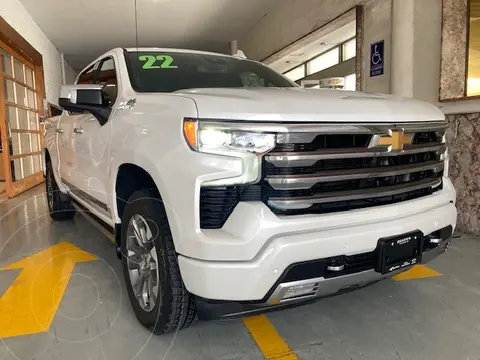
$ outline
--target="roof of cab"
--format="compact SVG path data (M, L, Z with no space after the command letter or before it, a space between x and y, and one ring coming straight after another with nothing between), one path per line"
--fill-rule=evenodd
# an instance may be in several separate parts
M145 52L149 51L156 52L175 52L199 54L210 55L224 56L231 57L231 55L227 54L218 53L198 50L185 49L169 48L146 47L132 48L130 48L132 47L124 49L128 52Z

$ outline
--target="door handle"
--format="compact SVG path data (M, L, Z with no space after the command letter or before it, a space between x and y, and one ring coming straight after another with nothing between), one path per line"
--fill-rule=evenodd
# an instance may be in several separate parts
M74 128L73 131L75 134L83 134L84 130L81 128Z
M60 128L58 128L57 127L56 132L62 134L64 133L64 130Z

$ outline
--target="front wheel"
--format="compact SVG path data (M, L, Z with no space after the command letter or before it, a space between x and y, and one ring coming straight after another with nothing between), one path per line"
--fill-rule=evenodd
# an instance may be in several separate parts
M54 177L52 164L50 160L46 165L46 193L49 211L51 218L58 221L71 219L76 215L76 210L73 205L71 201L66 194L62 194Z
M157 335L173 332L193 325L196 321L195 303L192 295L188 293L182 281L172 238L164 206L156 190L152 189L146 189L135 192L129 199L122 217L121 240L122 263L127 290L134 312L139 321Z

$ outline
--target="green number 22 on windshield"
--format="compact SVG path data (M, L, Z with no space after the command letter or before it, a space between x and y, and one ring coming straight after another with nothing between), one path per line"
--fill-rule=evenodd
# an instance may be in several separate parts
M145 70L154 69L175 69L179 67L172 65L174 59L170 56L164 55L152 56L154 55L142 55L137 58L141 61L145 61L145 62L142 67L142 69L147 69ZM161 64L159 65L154 65L156 62Z

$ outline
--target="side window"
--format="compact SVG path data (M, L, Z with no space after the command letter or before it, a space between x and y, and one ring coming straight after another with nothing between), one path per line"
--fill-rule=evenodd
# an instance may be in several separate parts
M113 58L105 58L100 65L100 69L96 77L95 83L103 85L104 97L104 105L110 107L114 104L117 97L117 78L116 74L115 65Z
M80 75L78 79L77 84L93 84L94 82L94 75L98 66L99 63L96 63L83 71Z

